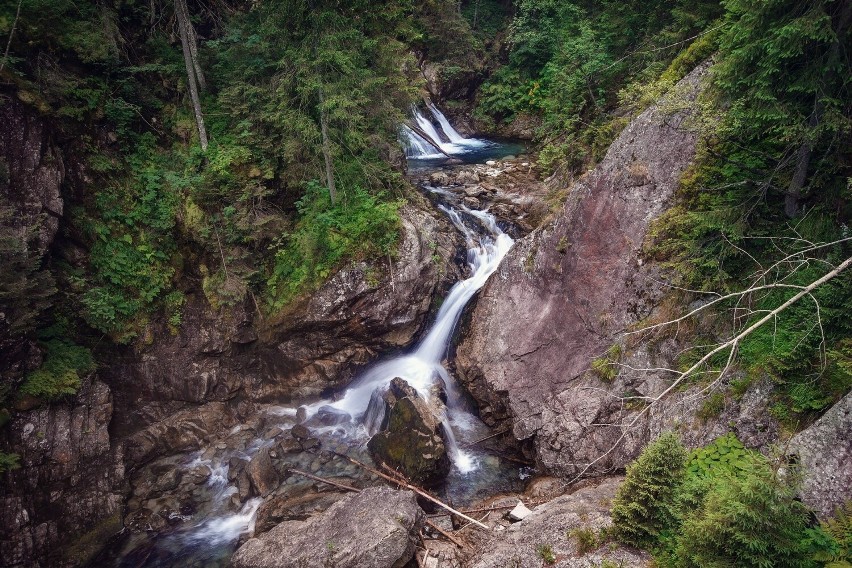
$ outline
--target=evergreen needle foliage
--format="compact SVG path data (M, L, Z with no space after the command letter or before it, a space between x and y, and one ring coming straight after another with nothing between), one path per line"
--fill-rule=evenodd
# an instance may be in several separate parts
M672 526L677 518L675 505L678 489L683 480L687 452L677 436L672 433L666 433L647 446L638 459L628 466L625 482L620 486L613 504L612 515L616 536L623 541L641 548L652 548L664 530Z

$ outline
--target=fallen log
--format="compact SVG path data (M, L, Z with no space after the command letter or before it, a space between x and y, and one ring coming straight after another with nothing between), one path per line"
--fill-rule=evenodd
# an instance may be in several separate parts
M288 468L288 472L295 474L320 482L349 491L360 492L362 489L357 488L341 483L320 477L307 472L292 468Z
M464 548L464 544L449 533L427 519L426 518L425 524L442 535L452 542L460 548Z
M352 458L347 455L335 452L335 454L345 459L368 472L378 476L399 486L412 491L424 498L432 502L450 512L486 530L491 530L488 526L460 512L439 500L424 490L417 487L408 482L396 477L393 477Z

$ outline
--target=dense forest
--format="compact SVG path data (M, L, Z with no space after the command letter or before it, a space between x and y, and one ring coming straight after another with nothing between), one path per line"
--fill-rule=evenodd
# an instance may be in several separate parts
M775 386L770 411L790 435L804 428L852 390L852 271L836 270L851 254L852 193L852 2L841 0L607 0L321 1L3 0L0 4L0 105L21 105L47 123L65 158L59 233L47 252L40 250L38 222L20 216L9 163L0 165L0 429L17 413L69 399L114 350L153 342L149 323L163 320L177 334L188 288L202 289L212 311L247 304L260 318L273 320L347 264L362 259L394 260L400 235L400 208L413 199L399 129L424 98L424 68L437 68L435 101L474 132L510 136L515 123L533 124L532 146L543 174L567 188L603 158L614 139L638 114L667 94L674 109L676 83L706 60L712 64L693 119L701 133L696 159L681 178L674 204L653 225L641 253L661 266L673 284L672 302L695 309L695 298L713 297L711 320L685 330L694 346L676 361L681 370L703 363L686 381L693 384L732 364L738 369L726 392L714 391L703 404L707 417L718 415L726 397L740 397L753 382L768 377ZM616 501L613 532L584 539L615 538L653 553L658 566L849 566L852 535L848 506L835 520L818 525L795 497L794 480L778 476L779 463L727 437L690 453L675 437L662 437L636 460ZM722 338L733 337L834 269L836 273L765 325L702 361ZM0 472L20 466L17 454L0 447ZM595 361L595 369L605 380L619 355ZM36 351L41 364L34 369L21 362Z

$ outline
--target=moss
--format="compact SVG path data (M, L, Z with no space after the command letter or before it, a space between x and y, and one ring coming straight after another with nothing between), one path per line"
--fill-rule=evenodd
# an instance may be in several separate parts
M62 551L62 556L70 563L75 566L88 565L107 543L110 538L122 530L123 526L120 511L102 520L89 530L76 538L69 539L69 543Z

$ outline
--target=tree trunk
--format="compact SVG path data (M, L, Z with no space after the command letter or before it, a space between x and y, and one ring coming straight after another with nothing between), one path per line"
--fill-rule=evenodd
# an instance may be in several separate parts
M796 168L785 195L785 214L791 218L797 216L800 211L801 192L805 185L813 151L812 141L807 140L797 149ZM841 12L836 16L837 26L835 30L836 38L832 43L827 55L827 67L831 67L834 62L838 61L842 41L845 37L847 29L852 19L852 2L841 3ZM816 93L813 110L808 119L808 131L813 131L819 125L822 108L819 99L820 94Z
M333 168L333 162L331 152L330 142L328 134L327 115L324 105L324 98L321 90L319 94L320 108L320 115L322 142L322 150L325 162L326 178L326 184L329 190L330 197L332 205L336 203L336 191Z
M204 123L198 89L197 77L190 44L194 36L190 37L191 25L189 21L188 12L186 5L186 0L175 0L175 9L182 46L190 94L199 134L200 143L203 151L206 151L208 144L206 129Z

